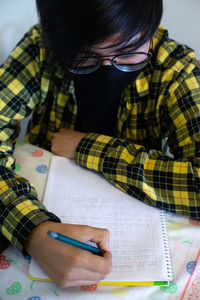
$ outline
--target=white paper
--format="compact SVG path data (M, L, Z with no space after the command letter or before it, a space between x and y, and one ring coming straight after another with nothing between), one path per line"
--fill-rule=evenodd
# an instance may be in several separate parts
M79 166L72 161L55 155L52 159L43 201L48 210L59 216L63 223L80 224L93 226L103 228L107 228L110 232L110 245L113 261L113 272L106 277L105 281L154 281L169 280L166 271L166 258L161 227L161 210L149 206L119 190L102 177L95 172L86 169ZM29 272L32 276L42 278L47 278L39 269L38 265L32 260Z

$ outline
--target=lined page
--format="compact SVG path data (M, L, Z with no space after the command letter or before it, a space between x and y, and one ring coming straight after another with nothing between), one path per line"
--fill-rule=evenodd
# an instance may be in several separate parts
M168 280L166 272L166 262L161 225L160 210L149 206L119 190L102 177L95 172L86 169L79 166L72 161L55 155L52 159L43 201L48 210L56 214L65 223L88 225L103 228L107 228L110 232L110 249L112 253L113 261L113 272L106 277L105 281L151 281Z

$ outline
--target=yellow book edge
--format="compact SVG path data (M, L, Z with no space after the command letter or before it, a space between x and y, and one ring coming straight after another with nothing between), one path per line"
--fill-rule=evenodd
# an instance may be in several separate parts
M167 286L169 285L169 281L151 281L133 282L129 282L123 281L125 282L107 281L101 281L103 282L99 282L98 285L115 285L132 286ZM38 281L52 282L52 280L50 279L42 278L38 278L34 277L28 273L28 276L31 280Z

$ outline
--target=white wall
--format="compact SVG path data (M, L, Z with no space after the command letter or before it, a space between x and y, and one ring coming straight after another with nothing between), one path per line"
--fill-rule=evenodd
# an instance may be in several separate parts
M180 42L186 44L194 49L200 59L200 0L164 0L164 14L162 24L168 28L170 33L170 36ZM35 5L35 0L0 0L0 63L2 63L28 28L37 22L37 15Z
M35 4L35 0L0 0L0 64L4 62L9 54L11 52L23 35L33 24L37 23L37 16ZM21 122L21 131L19 139L23 140L24 138L29 119L27 118Z
M4 61L15 46L17 42L21 39L23 35L31 26L37 22L37 15L35 5L35 0L0 0L0 64Z
M198 57L200 58L200 0L164 0L164 13L162 23L169 31L171 37L179 42L187 45L194 49Z

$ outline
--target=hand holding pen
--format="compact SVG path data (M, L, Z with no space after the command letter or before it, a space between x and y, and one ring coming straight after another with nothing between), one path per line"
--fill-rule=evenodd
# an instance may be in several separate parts
M58 233L54 231L49 230L48 233L47 231L48 236L60 241L76 247L80 249L85 250L97 255L102 256L104 255L105 251L96 247L90 245L79 241L75 239L73 239L69 237Z
M65 224L46 221L39 225L32 233L26 246L26 251L38 262L40 266L51 279L60 287L68 287L73 286L88 285L96 283L104 279L106 275L110 273L112 267L111 254L108 247L108 242L109 234L107 230L88 226L80 225ZM76 246L69 245L69 243L58 241L48 236L46 232L51 231L58 232L63 235L67 235L78 238L83 241L91 241L96 243L101 250L105 251L103 256L95 255L88 251L83 250Z

